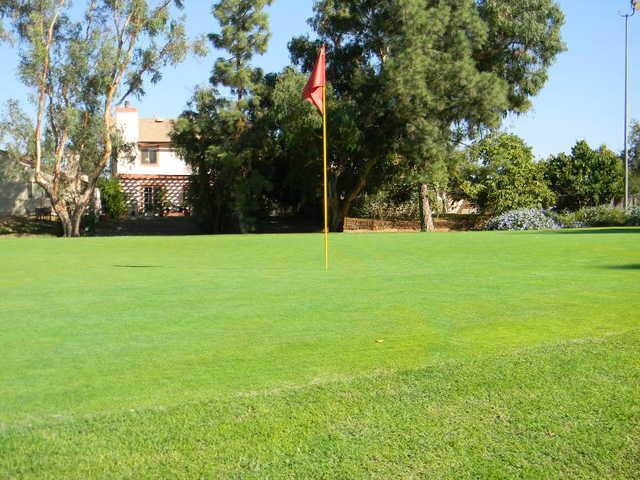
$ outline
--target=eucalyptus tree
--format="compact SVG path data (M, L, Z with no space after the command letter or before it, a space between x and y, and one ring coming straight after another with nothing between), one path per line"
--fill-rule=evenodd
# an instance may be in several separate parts
M531 97L537 94L546 81L548 68L564 47L560 35L564 16L554 0L357 0L346 2L335 0L319 0L314 7L315 14L310 22L317 35L316 41L300 36L289 43L293 61L306 71L311 67L315 51L320 43L328 44L328 76L337 97L354 105L353 121L362 141L348 155L334 148L331 155L331 172L335 189L331 194L338 205L332 225L337 228L359 194L367 189L375 189L392 172L405 171L407 176L414 176L416 183L427 184L433 164L445 161L460 142L475 138L481 130L497 128L507 112L522 113L529 109ZM421 191L428 219L428 188L422 186Z
M12 99L6 102L4 110L0 119L0 143L1 147L0 156L0 182L9 181L21 180L26 178L26 171L21 165L21 161L25 160L25 153L31 158L34 152L33 126L31 122L31 118L22 110L18 102Z
M79 17L69 0L9 0L2 5L6 29L11 32L19 48L21 78L35 99L34 140L33 162L35 166L35 180L45 190L62 224L65 236L79 236L81 220L89 205L98 180L122 142L112 113L113 107L132 95L143 96L145 81L158 82L161 78L161 67L183 61L188 49L183 17L177 15L182 6L181 0L162 0L150 3L144 0L88 0Z

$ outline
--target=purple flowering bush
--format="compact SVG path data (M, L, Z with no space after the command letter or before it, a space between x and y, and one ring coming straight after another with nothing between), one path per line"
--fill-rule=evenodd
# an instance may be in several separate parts
M512 231L519 230L553 230L562 228L562 225L548 213L544 210L531 208L532 209L525 209L513 210L491 218L485 223L485 230L508 230Z

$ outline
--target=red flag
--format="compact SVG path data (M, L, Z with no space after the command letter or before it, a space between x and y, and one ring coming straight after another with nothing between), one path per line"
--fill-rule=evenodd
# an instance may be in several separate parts
M326 84L326 70L325 47L324 44L321 49L315 66L311 76L303 92L302 97L314 105L322 115L324 112L324 108L323 89Z

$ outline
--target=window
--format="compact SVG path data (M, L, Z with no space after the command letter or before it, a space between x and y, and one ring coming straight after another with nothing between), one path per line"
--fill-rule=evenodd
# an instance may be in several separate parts
M158 165L158 151L155 149L143 149L141 152L141 163L144 165Z
M159 186L145 186L143 190L144 212L147 213L157 213L161 209L163 204L164 192L163 187Z

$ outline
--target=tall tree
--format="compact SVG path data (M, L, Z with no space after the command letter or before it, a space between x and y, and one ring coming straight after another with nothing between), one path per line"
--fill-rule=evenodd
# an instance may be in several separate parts
M205 230L214 233L231 230L245 232L253 226L252 214L262 207L262 194L268 187L259 165L263 159L262 150L268 139L258 134L260 118L263 114L260 101L260 92L264 84L263 72L251 66L253 55L265 53L269 38L268 18L264 10L273 0L222 0L213 5L213 13L222 31L208 35L213 46L226 51L229 55L216 61L211 78L212 88L198 90L191 102L191 108L183 113L176 125L172 139L182 157L193 169L190 192L194 212ZM235 99L228 99L221 96L219 90L229 90Z
M480 131L497 127L507 112L523 113L530 106L530 98L538 92L544 83L549 65L564 47L560 38L563 15L554 0L382 0L356 0L349 2L322 0L315 4L315 17L310 21L318 36L317 42L300 36L290 43L293 60L306 71L311 65L314 51L320 42L329 45L329 77L337 97L354 105L353 120L363 140L352 157L334 149L331 158L331 171L336 189L332 194L338 206L333 225L337 227L357 196L367 188L376 188L375 183L387 176L387 171L403 169L414 174L418 184L428 180L430 165L444 160L461 140L475 138ZM423 201L428 198L428 189L421 187Z
M181 0L160 0L151 5L141 0L92 0L87 3L80 18L74 19L70 0L25 0L5 3L8 25L20 45L20 77L32 91L37 104L34 123L34 157L36 182L45 190L62 224L65 236L79 236L81 220L92 198L98 179L116 153L120 139L112 113L112 107L132 95L143 95L145 80L160 81L163 66L181 61L188 50L184 30L184 19L175 16L174 6L178 9L182 7Z
M213 14L220 24L221 29L220 33L213 33L208 36L214 47L228 52L230 57L217 59L211 80L212 85L221 85L229 88L239 101L251 91L255 80L254 75L254 69L249 65L253 55L265 53L270 36L268 22L268 16L263 8L272 4L273 0L222 0L213 5Z

